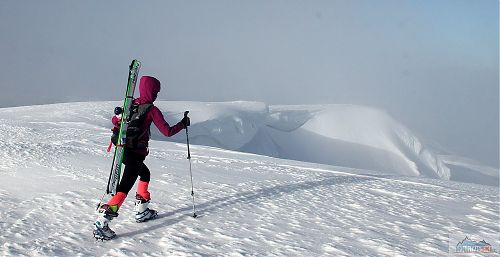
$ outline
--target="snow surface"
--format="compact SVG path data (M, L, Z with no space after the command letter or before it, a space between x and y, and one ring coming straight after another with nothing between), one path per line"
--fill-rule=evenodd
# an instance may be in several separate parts
M128 198L111 226L119 235L112 242L95 242L91 231L95 207L105 188L112 158L105 150L109 141L112 110L119 102L58 104L0 109L0 200L0 256L250 256L356 256L367 255L390 256L442 256L466 236L477 236L476 240L485 239L499 251L498 170L464 158L440 153L426 146L409 130L382 111L366 107L347 105L298 106L268 106L262 103L244 102L219 103L163 102L156 103L172 124L179 121L185 109L191 110L190 140L196 145L191 146L198 218L192 219L189 174L184 131L167 141L155 131L146 163L152 172L151 192L153 199L152 207L160 211L159 219L137 225L133 219L133 200Z

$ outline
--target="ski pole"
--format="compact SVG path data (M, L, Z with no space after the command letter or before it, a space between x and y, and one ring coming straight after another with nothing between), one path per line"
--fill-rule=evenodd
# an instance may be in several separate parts
M196 218L197 216L195 206L194 188L193 183L192 167L190 151L189 143L188 126L186 126L186 137L188 154L187 158L189 161L189 168L191 183L191 192L193 207L193 216L191 217ZM185 119L190 111L185 111L184 114Z

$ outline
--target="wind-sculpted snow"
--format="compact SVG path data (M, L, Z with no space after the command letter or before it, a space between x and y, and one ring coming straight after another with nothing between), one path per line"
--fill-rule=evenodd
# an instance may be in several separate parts
M172 125L180 120L185 110L189 110L192 123L190 130L191 143L281 158L370 170L382 171L389 174L412 176L421 176L498 186L498 169L486 167L477 168L473 161L447 163L446 161L462 157L447 157L427 146L407 128L382 111L374 108L352 105L269 106L259 102L235 102L213 103L189 102L159 102L155 104L163 111L166 118ZM96 145L102 144L109 135L111 111L120 102L96 102L94 103L74 103L8 108L1 109L0 118L5 120L0 126L16 126L15 122L11 122L12 118L29 121L32 126L19 128L0 145L7 150L1 154L9 156L12 149L17 149L22 155L33 156L32 151L52 149L54 153L66 154L79 151L78 144L95 128L99 128L100 138ZM164 138L153 125L153 139L178 142L185 142L185 134L181 133L171 138ZM7 158L0 168L15 165L24 165L17 158ZM52 134L41 136L36 127L43 124L50 126ZM18 142L16 134L22 132L31 135ZM69 134L63 141L53 140L64 134Z
M348 105L327 105L314 108L307 106L302 107L302 112L309 112L309 120L299 127L291 131L278 129L276 132L269 128L268 131L280 147L282 156L294 159L342 166L385 171L390 173L410 176L423 174L432 177L438 177L449 180L449 171L430 150L424 149L421 143L410 131L383 112L375 109L365 107ZM291 111L286 106L277 108L275 112L286 113ZM291 122L300 123L291 118L281 122ZM273 123L270 128L278 128ZM298 109L291 112L296 113ZM415 147L417 143L419 147Z
M219 148L191 145L194 182L198 219L191 218L190 178L185 144L153 140L146 163L151 171L152 207L160 212L158 219L143 223L135 223L133 209L133 192L119 211L120 215L110 225L119 235L112 242L97 242L93 239L91 225L96 216L95 207L105 189L112 158L105 150L109 142L111 113L117 102L100 103L75 103L0 109L0 256L445 256L459 242L467 236L476 240L485 240L498 250L498 188L482 185L415 176L427 162L420 159L426 148L423 144L382 112L368 108L352 106L322 106L268 107L264 104L243 102L223 103L158 102L170 123L180 120L185 109L190 109L193 125L189 130L195 143L211 143ZM485 175L495 171L463 158L442 155L442 162L462 168L460 179L470 178L462 173L471 170ZM221 149L225 147L258 151L270 151L266 154L297 156L314 161L330 160L343 167L301 162ZM173 140L184 143L185 135L183 131ZM367 171L348 164L371 167ZM392 168L375 170L376 166Z
M263 103L251 102L209 103L176 102L162 102L158 104L163 110L172 110L171 120L175 122L181 118L182 108L191 109L192 125L190 129L191 141L195 144L211 146L227 149L289 159L348 167L382 171L387 173L410 176L422 176L492 185L498 186L498 177L497 173L488 172L489 176L475 176L478 171L468 170L469 181L463 176L451 176L452 171L438 152L427 146L407 128L381 110L367 107L350 105L267 106ZM179 135L169 140L177 142L184 142L184 135ZM157 131L154 135L155 139L164 140ZM461 167L453 166L459 173Z

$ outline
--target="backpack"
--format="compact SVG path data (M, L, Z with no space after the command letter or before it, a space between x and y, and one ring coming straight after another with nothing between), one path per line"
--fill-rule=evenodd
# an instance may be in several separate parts
M148 131L146 130L142 131L140 127L143 123L147 113L153 106L153 104L149 104L135 105L135 104L131 106L129 118L129 122L128 127L126 133L126 146L130 148L145 148L146 146L145 144L141 144L140 140L144 135Z

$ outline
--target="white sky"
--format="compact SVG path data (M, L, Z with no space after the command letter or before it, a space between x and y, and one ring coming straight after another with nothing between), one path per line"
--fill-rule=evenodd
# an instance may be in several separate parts
M245 1L28 1L1 0L0 5L0 90L0 106L10 106L73 101L106 100L121 100L126 82L127 68L132 58L139 58L143 64L142 73L158 77L164 86L158 98L166 100L218 101L237 100L253 100L276 104L345 103L370 105L384 109L424 138L451 152L467 156L498 167L499 82L498 48L499 6L497 0L405 0Z

